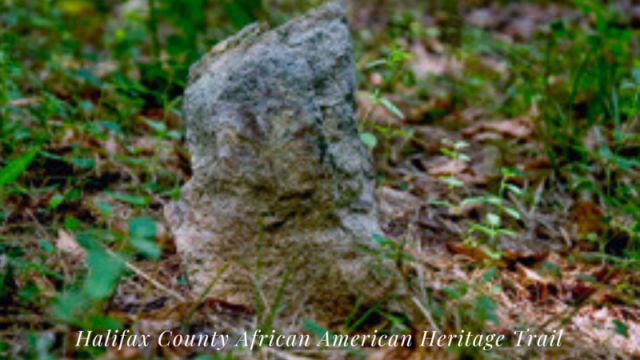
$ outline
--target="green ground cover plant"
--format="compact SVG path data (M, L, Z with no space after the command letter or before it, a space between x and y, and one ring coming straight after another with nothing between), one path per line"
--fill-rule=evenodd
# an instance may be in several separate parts
M384 0L351 9L358 64L360 137L376 158L380 186L403 194L402 204L420 204L385 223L388 233L373 238L402 272L414 313L393 294L372 309L360 309L356 301L352 315L344 324L320 325L301 318L278 322L279 300L250 327L264 331L351 334L376 330L388 334L412 333L427 327L456 334L463 329L477 333L527 326L547 316L559 321L535 323L539 331L549 332L578 318L590 325L584 332L602 331L637 350L631 331L640 327L632 315L639 310L640 212L638 173L640 165L640 70L637 16L620 10L617 3L589 0L521 2L511 6L532 6L544 20L525 40L509 34L519 17L497 21L510 2L423 2ZM97 347L72 349L73 333L137 327L160 312L178 311L182 329L198 328L201 313L223 306L208 298L192 298L161 211L165 203L179 197L179 187L191 177L180 104L189 66L216 43L258 19L277 25L321 2L237 0L229 1L185 0L108 1L68 0L0 0L0 305L0 359L114 359L122 356ZM175 348L154 354L133 354L139 358L230 359L248 355L240 350L223 354L185 353ZM514 354L450 348L451 359L540 358L535 351ZM480 177L486 149L499 149L504 163ZM469 19L475 8L488 9L498 25L477 26ZM577 331L567 347L546 355L551 359L583 348ZM387 349L347 349L344 356L367 357ZM429 358L422 349L408 349L410 354L391 354ZM432 159L455 165L439 172ZM558 244L530 254L519 249L528 248ZM593 320L589 314L603 309L605 320ZM505 309L519 305L518 321ZM553 16L539 10L555 6L560 10ZM276 356L260 350L251 356ZM638 356L620 349L620 356ZM405 229L398 236L394 226Z

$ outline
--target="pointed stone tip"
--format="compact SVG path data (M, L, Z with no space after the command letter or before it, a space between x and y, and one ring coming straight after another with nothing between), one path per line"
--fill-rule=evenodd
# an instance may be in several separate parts
M264 22L256 22L248 25L237 33L218 43L207 53L201 57L198 61L191 66L189 73L189 82L190 84L196 81L205 73L208 66L220 55L254 38L267 31L269 28L268 24Z
M298 18L292 20L284 25L283 26L310 18L322 18L320 19L339 17L346 17L347 8L345 2L342 0L338 0L324 4L311 10L304 15Z
M343 0L339 0L324 4L311 10L305 14L289 21L273 29L269 29L269 25L264 22L259 22L248 25L237 33L218 43L207 53L199 60L191 66L188 81L190 85L196 81L206 72L210 64L225 53L239 46L250 44L253 40L266 33L271 32L281 32L298 27L310 27L314 24L331 21L337 19L347 19L347 9L346 4Z

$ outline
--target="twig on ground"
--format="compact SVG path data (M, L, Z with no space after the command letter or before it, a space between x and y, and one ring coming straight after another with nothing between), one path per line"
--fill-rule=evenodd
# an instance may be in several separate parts
M431 314L421 303L415 296L410 297L414 303L418 308L425 316L434 330L438 332L440 332L439 328L436 324Z
M109 254L117 259L121 260L127 268L135 273L139 276L150 282L153 286L165 292L169 295L173 297L181 302L187 302L186 298L181 295L173 290L163 285L154 279L143 271L132 264L117 257L117 255L107 248L106 250Z

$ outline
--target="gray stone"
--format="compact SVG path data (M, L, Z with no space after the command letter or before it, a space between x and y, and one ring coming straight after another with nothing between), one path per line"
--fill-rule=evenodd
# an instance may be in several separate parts
M372 234L381 233L377 218L375 192L375 174L371 158L360 140L354 116L356 86L353 50L343 2L326 5L271 31L267 31L263 25L252 25L217 46L192 67L184 101L184 112L194 177L183 187L180 201L169 205L165 211L185 266L196 291L210 290L210 296L254 308L258 288L263 310L277 306L285 308L284 313L311 316L316 319L335 320L348 314L359 297L363 304L377 302L393 284L387 264L368 250L376 250ZM283 282L284 290L281 303L274 303Z

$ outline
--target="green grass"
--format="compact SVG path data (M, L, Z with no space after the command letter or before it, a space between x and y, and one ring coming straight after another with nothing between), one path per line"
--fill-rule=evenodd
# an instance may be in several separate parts
M171 291L184 291L185 279L163 273L162 262L174 255L162 224L162 206L179 196L180 186L191 176L181 117L181 98L189 65L218 41L258 18L276 24L313 4L290 1L283 4L256 1L142 0L140 10L117 6L116 2L79 0L37 1L2 1L0 5L0 289L1 316L33 314L35 319L20 339L0 339L0 355L21 340L27 349L18 355L26 359L52 359L61 354L61 346L45 336L43 331L59 325L71 329L103 329L123 326L122 321L108 315L120 288L133 281L140 266L153 278L161 278ZM372 94L371 107L361 119L361 137L377 158L382 184L407 190L416 188L411 175L397 175L396 163L420 152L423 140L415 136L415 128L426 125L442 125L468 108L480 108L491 118L533 117L536 127L536 138L497 144L515 154L511 165L539 156L551 165L539 171L523 172L521 187L513 175L491 182L486 189L471 188L450 174L442 202L456 205L476 199L467 194L483 195L485 209L492 211L479 220L460 221L462 232L491 245L507 231L521 236L523 220L507 214L516 200L535 207L535 189L560 189L572 199L586 199L602 210L602 232L584 235L578 242L593 242L600 264L636 272L640 261L640 200L638 196L640 85L638 32L625 14L594 0L575 0L568 3L589 21L553 20L528 42L505 43L493 32L462 25L453 36L446 28L422 26L418 11L404 11L401 5L381 15L388 18L383 29L355 29L359 88ZM488 261L476 267L484 276L433 290L420 276L407 286L421 305L421 318L380 308L358 309L340 331L363 331L375 317L386 332L401 331L430 322L455 333L466 323L477 333L498 320L494 277L496 262ZM417 78L410 65L415 56L409 44L437 42L461 64L462 71ZM411 250L416 238L400 243L383 237L378 239L388 257L403 268L422 269ZM64 234L73 234L79 250L86 252L86 265L72 261L59 244ZM262 309L260 327L268 331L277 328L279 295L269 313ZM632 284L620 284L616 290L632 303L639 295ZM567 211L560 202L551 200L540 212L561 214ZM480 61L486 56L502 62L508 70L491 69ZM416 117L405 111L426 103L434 104ZM77 353L77 359L100 356L99 348ZM371 118L380 108L389 115L381 123ZM139 295L149 299L154 287L147 282ZM622 237L626 241L613 252L611 243ZM401 143L398 161L391 151ZM521 192L516 199L508 194L514 188ZM451 156L459 158L462 153L457 146ZM308 332L320 326L306 322ZM381 78L376 84L369 81L375 75Z

